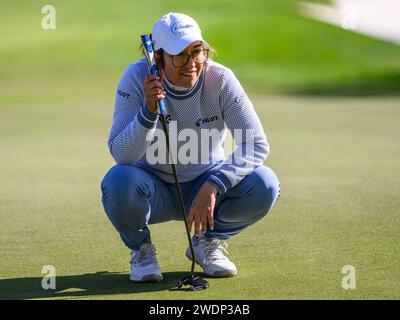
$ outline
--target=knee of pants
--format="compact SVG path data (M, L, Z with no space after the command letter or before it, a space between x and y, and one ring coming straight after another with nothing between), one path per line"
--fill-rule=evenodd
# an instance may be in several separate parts
M143 195L141 191L143 189L140 184L140 180L134 171L138 168L121 165L116 165L110 169L103 179L101 185L103 206L107 214L111 220L117 222L117 221L122 222L128 217L132 218L132 214L136 212L134 209L137 202L138 197Z
M253 208L255 213L261 217L267 214L271 209L277 200L280 194L280 184L278 179L274 172L270 168L262 166L257 168L249 178L251 179L250 183L251 187L251 195Z

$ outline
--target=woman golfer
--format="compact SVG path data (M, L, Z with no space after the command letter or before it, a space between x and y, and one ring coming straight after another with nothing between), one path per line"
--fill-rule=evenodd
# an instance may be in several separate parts
M157 64L162 71L160 77L149 75L146 59L141 59L129 65L120 80L116 96L113 122L108 142L109 149L116 162L103 179L101 187L104 209L126 246L131 249L131 280L141 282L149 281L158 282L163 279L156 256L156 250L151 241L149 225L182 218L179 207L179 200L174 181L161 124L158 120L157 103L158 99L165 99L167 104L167 118L170 134L171 151L175 151L176 166L188 216L188 228L196 233L192 240L196 261L207 275L215 277L233 276L237 274L236 266L226 256L226 240L239 233L265 216L275 204L280 192L279 182L274 172L263 164L269 152L269 147L261 124L251 102L232 71L208 58L210 47L202 37L198 24L189 16L177 13L168 13L153 25L152 36ZM225 159L223 145L226 126L234 138L236 147L233 153ZM192 259L189 247L185 256Z

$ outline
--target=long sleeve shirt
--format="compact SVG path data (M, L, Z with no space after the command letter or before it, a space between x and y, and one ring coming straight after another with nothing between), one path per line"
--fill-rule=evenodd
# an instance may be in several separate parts
M168 183L174 182L170 161L174 161L181 182L191 181L207 171L212 170L208 180L222 193L233 187L258 166L263 164L269 152L269 146L263 128L251 102L238 80L230 69L211 60L207 61L196 84L188 90L176 90L165 80L163 84L166 93L167 113L166 117L170 134L170 151L174 156L170 158L167 151L159 115L149 112L146 105L143 89L145 79L149 74L146 59L141 59L128 66L119 83L116 95L113 122L109 137L108 144L111 153L117 164L140 166L149 171ZM231 132L235 145L235 150L225 159L224 144L227 129Z

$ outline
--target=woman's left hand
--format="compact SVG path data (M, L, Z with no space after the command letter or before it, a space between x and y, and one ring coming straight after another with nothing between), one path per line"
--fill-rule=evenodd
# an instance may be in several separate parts
M188 217L188 225L187 227L190 233L191 232L193 223L194 221L195 231L195 235L199 237L200 229L201 229L203 234L205 234L207 229L207 221L210 229L212 230L214 226L213 217L214 209L216 201L217 190L215 186L210 183L206 181L202 186L196 196L192 204Z

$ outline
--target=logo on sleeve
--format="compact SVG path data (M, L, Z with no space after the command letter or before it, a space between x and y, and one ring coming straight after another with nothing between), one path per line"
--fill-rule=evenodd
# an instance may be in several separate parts
M238 104L242 103L243 99L245 99L247 97L245 92L244 91L239 95L241 96L236 96L234 100L236 104Z
M130 94L118 89L117 91L118 95L122 96L123 97L128 99L130 96Z

